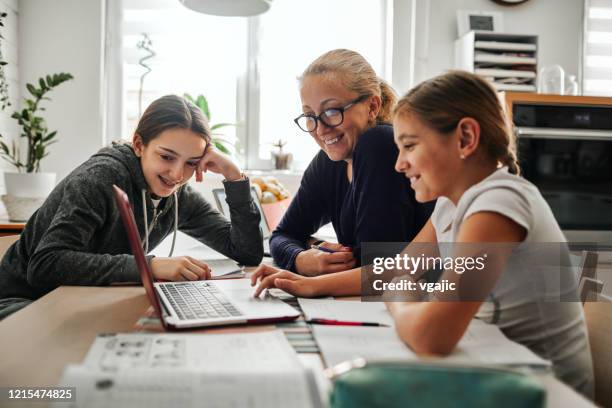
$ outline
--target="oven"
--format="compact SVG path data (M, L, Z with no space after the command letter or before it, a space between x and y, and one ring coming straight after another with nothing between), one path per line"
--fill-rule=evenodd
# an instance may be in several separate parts
M518 157L523 176L539 188L569 240L612 243L612 98L564 97L545 96L547 100L539 100L535 94L532 101L513 100L511 110L517 142Z

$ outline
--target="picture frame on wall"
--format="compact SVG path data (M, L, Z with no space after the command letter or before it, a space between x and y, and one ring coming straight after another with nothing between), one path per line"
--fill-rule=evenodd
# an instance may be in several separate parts
M476 31L503 32L503 13L499 12L483 11L457 10L457 26L458 38L470 31Z

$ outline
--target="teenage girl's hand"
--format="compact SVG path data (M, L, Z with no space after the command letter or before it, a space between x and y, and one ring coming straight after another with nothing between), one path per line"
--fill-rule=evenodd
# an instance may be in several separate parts
M203 181L203 174L207 171L212 171L213 173L222 174L227 181L234 181L242 178L242 174L238 166L234 163L225 155L221 153L213 147L211 146L207 148L206 152L198 164L196 171L196 181Z
M255 286L259 280L259 284L254 293L254 297L258 297L264 289L273 288L281 289L295 296L302 297L310 297L317 296L317 282L315 278L306 277L284 270L262 264L255 270L251 276L251 286Z
M182 281L205 280L211 278L211 271L209 266L203 262L188 256L181 257L174 257L170 258L158 257L151 258L150 267L155 278L171 281Z
M332 253L325 252L317 249L309 249L298 254L295 260L295 267L297 272L303 275L309 276L313 276L330 273L338 272L354 268L356 264L351 248L343 246L340 244L324 242L320 246L331 249L338 252Z

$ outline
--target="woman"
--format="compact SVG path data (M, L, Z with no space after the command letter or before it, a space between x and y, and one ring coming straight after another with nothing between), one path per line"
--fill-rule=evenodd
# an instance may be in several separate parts
M249 181L233 163L210 147L210 132L207 122L197 107L178 96L165 96L153 102L140 119L131 144L116 144L102 149L61 181L42 206L29 220L19 240L8 249L0 265L0 319L61 285L105 285L116 282L139 282L140 278L112 192L112 184L117 185L129 195L146 252L153 248L170 234L180 230L241 263L256 264L261 261L263 252L258 212L251 199ZM205 279L210 278L210 270L205 263L189 257L172 257L172 250L169 257L148 257L155 278L175 281ZM231 223L208 204L199 194L186 184L197 169L199 181L203 172L209 170L225 176L224 184L231 213Z
M495 247L496 243L505 243L487 259L483 275L466 272L462 275L471 285L465 293L477 293L464 301L388 302L387 306L394 318L399 336L416 352L422 354L449 354L463 335L472 318L477 317L495 324L511 339L523 344L544 358L552 361L555 375L579 391L591 397L593 389L592 366L581 303L562 300L561 295L570 298L576 287L563 288L552 301L546 284L554 272L557 285L567 277L568 269L551 269L542 258L547 243L558 243L556 248L565 247L565 239L547 203L534 185L520 177L512 137L496 93L486 81L475 75L463 72L451 72L420 84L399 101L394 113L395 140L399 150L395 169L411 181L417 200L421 202L437 199L436 207L429 220L404 253L419 258L426 243L436 243L440 253L449 248L455 256L467 246ZM277 287L300 296L355 295L361 292L361 274L359 269L309 279L269 267L260 267L253 276L252 283L263 279L255 294L268 287ZM440 280L457 281L459 270L447 269ZM411 279L416 282L420 277L417 272Z
M360 54L350 50L338 49L324 54L311 63L299 80L303 114L294 120L301 130L308 133L321 148L304 173L300 187L287 211L270 240L271 253L276 263L282 267L306 275L315 275L346 270L360 264L360 243L382 241L410 241L423 225L431 212L433 204L417 204L407 181L394 171L392 164L397 152L393 139L393 130L389 123L396 98L391 88L378 77L370 65ZM331 221L338 238L338 245L315 240L310 237L323 225ZM337 252L332 253L310 248L312 244L317 244Z

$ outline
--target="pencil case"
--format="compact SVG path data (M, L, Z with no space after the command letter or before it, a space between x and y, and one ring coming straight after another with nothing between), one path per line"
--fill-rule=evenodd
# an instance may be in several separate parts
M396 407L470 407L521 408L544 407L546 398L546 391L538 380L533 376L524 374L515 370L479 365L470 365L433 361L395 362L365 362L362 358L351 362L343 363L329 370L328 375L333 379L333 387L330 397L330 406L334 408L377 407L391 408Z

